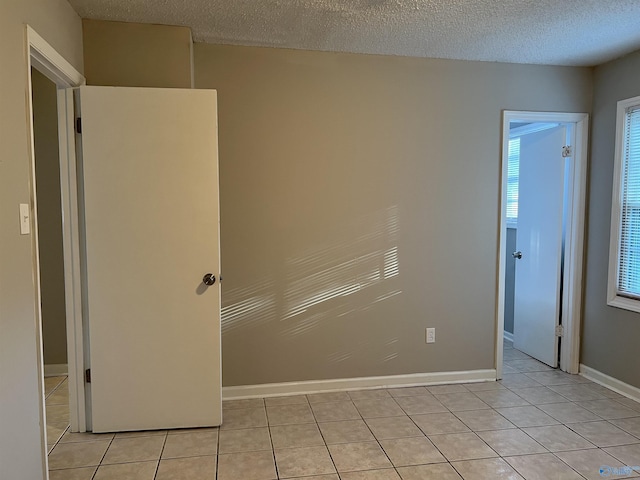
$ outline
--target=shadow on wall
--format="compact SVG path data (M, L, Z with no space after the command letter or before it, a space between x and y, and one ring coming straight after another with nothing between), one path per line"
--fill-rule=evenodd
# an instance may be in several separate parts
M393 279L400 275L399 253L397 244L399 227L398 206L393 206L363 216L336 231L343 232L342 237L321 245L313 245L284 260L282 274L277 283L284 282L276 287L275 278L263 278L240 288L234 288L223 291L222 334L237 333L261 324L277 322L279 335L289 338L308 335L323 322L337 320L348 321L350 316L369 310L376 304L400 295L402 291L394 287ZM368 348L363 344L342 352L329 352L327 361L334 363L345 361L358 353L358 348ZM398 352L390 352L382 361L390 361L398 356ZM384 342L386 348L398 342L398 338L391 338ZM355 236L349 232L358 232Z

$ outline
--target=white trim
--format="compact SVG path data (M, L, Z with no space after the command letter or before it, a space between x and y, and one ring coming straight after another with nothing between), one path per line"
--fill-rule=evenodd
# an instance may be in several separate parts
M496 371L492 369L479 370L446 372L423 373L386 376L307 381L223 387L222 394L224 400L307 394L324 392L371 389L380 388L392 388L459 383L470 383L496 381Z
M45 370L42 355L42 314L40 304L40 280L37 207L32 93L31 70L32 66L54 82L59 90L84 84L85 80L81 74L34 30L29 25L25 25L24 34L25 47L26 109L28 124L28 151L33 215L32 224L32 262L34 273L34 305L37 321L36 335L37 353L37 372L40 379L44 378ZM65 297L67 316L66 323L68 339L82 330L82 315L73 299L79 298L79 292L69 285L79 286L78 277L72 278L75 274L73 270L68 270L69 262L79 264L78 252L69 244L78 245L77 229L74 238L73 227L69 226L77 221L77 217L73 217L74 207L68 203L76 189L76 183L69 180L68 171L75 168L75 158L66 141L69 135L68 122L62 121L67 111L60 112L61 98L58 94L59 119L58 124L60 147L61 191L63 198L63 246L65 258ZM77 372L83 368L82 364L77 365L75 348L77 344L68 342L68 367L70 394L70 418L71 428L75 431L85 431L84 404L84 388L78 388L78 384L83 385L83 376L78 377ZM44 478L48 478L48 452L46 436L46 418L44 394L44 383L42 379L39 383L39 411L41 427L41 447ZM69 252L73 252L72 259L68 257Z
M621 381L583 364L580 364L579 369L581 376L610 389L613 391L638 402L640 402L640 388L634 386Z
M497 289L496 330L496 372L498 380L502 377L504 323L505 274L506 268L506 197L508 176L507 167L509 131L510 122L535 122L567 124L571 123L575 124L575 143L573 169L570 222L566 231L565 254L565 271L563 289L563 322L565 333L561 348L560 369L572 373L579 373L580 328L582 293L582 274L584 239L588 133L589 115L584 113L532 112L503 110L500 222Z
M513 342L513 333L507 332L506 329L503 333L504 340L506 340L512 342Z
M509 137L511 139L546 130L559 126L559 123L544 123L536 122L512 129L510 129Z
M64 375L68 375L68 364L44 364L44 377L60 376Z
M638 96L617 102L616 121L615 148L611 216L608 278L607 291L607 305L635 312L640 312L640 300L618 295L618 286L621 224L622 192L621 188L624 150L623 143L627 108L640 105L640 96Z

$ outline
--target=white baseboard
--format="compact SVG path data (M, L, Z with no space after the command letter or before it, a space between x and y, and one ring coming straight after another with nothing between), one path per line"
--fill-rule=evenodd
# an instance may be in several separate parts
M52 364L46 365L45 363L44 368L44 376L47 377L64 375L68 375L68 364Z
M503 335L504 339L509 341L513 342L513 333L507 332L506 329L503 333Z
M279 383L222 387L222 395L224 400L307 394L334 391L361 390L365 389L406 387L458 383L471 383L491 381L496 381L496 369L484 369L480 370L411 374L386 376L309 381Z
M618 393L634 400L640 403L640 388L634 386L621 381L615 378L605 374L585 365L581 364L579 368L580 375L594 382L604 386Z

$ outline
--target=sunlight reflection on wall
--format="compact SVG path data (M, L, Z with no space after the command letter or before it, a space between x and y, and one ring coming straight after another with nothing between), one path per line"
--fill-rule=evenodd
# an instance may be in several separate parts
M277 321L280 335L285 338L293 339L310 334L325 322L339 320L344 321L402 293L393 279L399 276L400 269L398 245L399 219L397 205L361 217L340 229L333 239L320 245L313 245L285 259L282 270L275 280L265 280L237 289L223 290L222 329L223 333ZM353 343L347 352L326 352L329 363L345 362L366 352L374 352L381 362L389 362L398 357L397 346L398 338L392 338L375 345Z

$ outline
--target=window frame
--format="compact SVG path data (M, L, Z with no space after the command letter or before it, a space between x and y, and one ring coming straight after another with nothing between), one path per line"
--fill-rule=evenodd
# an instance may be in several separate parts
M607 294L607 305L631 311L640 313L640 298L634 298L620 294L618 290L618 285L620 270L620 246L622 231L622 218L623 174L626 156L625 133L628 109L636 107L640 108L640 95L628 99L617 101L614 166L612 195L609 263Z

